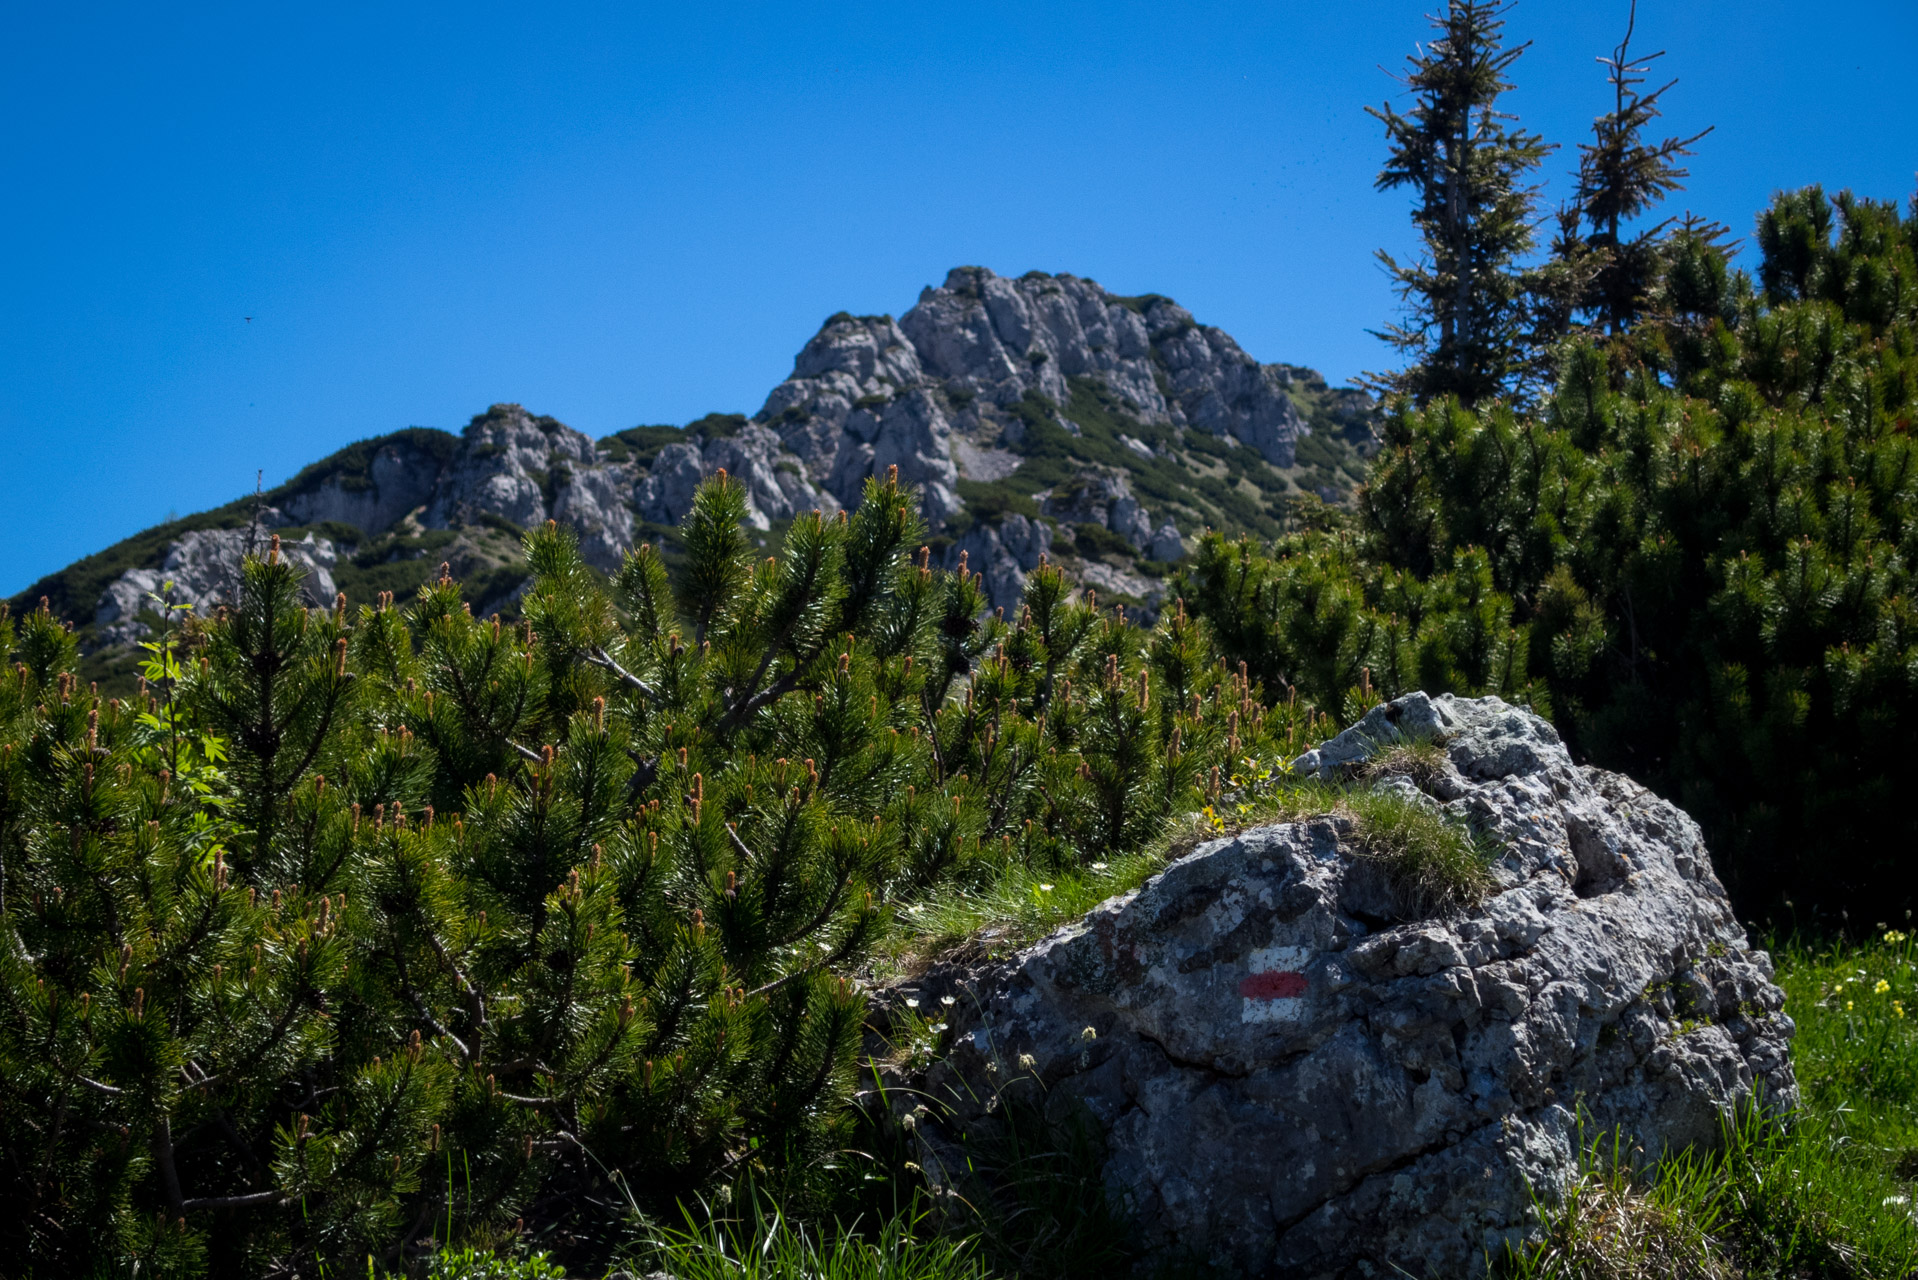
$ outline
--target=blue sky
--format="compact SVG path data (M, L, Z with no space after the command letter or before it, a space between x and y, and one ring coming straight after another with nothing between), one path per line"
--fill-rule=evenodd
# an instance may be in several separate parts
M1309 364L1343 380L1386 359L1367 331L1393 314L1372 250L1411 248L1405 197L1372 192L1382 139L1362 106L1385 99L1435 0L1327 4L993 4L381 6L7 6L0 177L0 595L147 525L272 484L349 441L415 424L456 429L491 402L515 399L591 433L755 408L831 311L901 312L954 264L1073 272L1125 293L1167 292L1264 359ZM1815 181L1881 197L1909 197L1918 165L1907 65L1918 31L1912 0L1858 0L1842 6L1644 0L1637 46L1667 49L1673 131L1715 126L1673 211L1688 207L1746 231L1773 190ZM1627 4L1528 0L1511 14L1511 36L1532 41L1509 102L1526 125L1565 145L1546 170L1556 193L1606 92L1595 58L1617 41Z

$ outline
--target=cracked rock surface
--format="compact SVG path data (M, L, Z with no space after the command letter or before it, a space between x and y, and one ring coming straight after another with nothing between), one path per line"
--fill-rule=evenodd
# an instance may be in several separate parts
M1412 695L1383 706L1296 765L1341 775L1397 739L1438 739L1446 758L1417 788L1404 776L1383 783L1472 824L1497 850L1496 887L1479 905L1443 918L1399 919L1379 863L1360 856L1352 821L1338 814L1257 829L1202 845L1138 889L998 964L940 966L911 984L923 998L954 994L950 1055L912 1083L940 1103L916 1129L930 1176L952 1177L956 1128L990 1124L995 1097L1024 1088L1056 1115L1083 1106L1107 1131L1107 1187L1136 1213L1149 1243L1192 1251L1241 1276L1474 1276L1528 1225L1534 1191L1550 1198L1576 1175L1580 1111L1589 1137L1616 1128L1632 1134L1650 1153L1717 1142L1721 1120L1747 1098L1789 1107L1797 1096L1786 1051L1793 1030L1766 954L1750 948L1690 817L1622 776L1575 765L1549 723L1499 700Z

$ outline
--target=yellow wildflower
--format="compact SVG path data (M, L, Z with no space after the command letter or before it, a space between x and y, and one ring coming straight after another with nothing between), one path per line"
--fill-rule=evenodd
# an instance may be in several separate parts
M1884 995L1889 993L1890 989L1890 984L1886 979L1880 978L1874 988L1874 994L1879 995Z

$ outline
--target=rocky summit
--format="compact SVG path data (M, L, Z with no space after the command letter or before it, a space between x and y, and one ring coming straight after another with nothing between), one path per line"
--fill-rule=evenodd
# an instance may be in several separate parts
M1144 885L1006 960L945 963L882 994L880 1004L951 1002L948 1056L888 1091L921 1146L921 1163L938 1184L965 1188L968 1155L952 1139L991 1130L1023 1100L1059 1115L1088 1113L1106 1136L1105 1181L1157 1244L1239 1275L1303 1278L1476 1276L1534 1224L1534 1196L1555 1197L1576 1177L1582 1142L1620 1132L1647 1157L1714 1143L1742 1103L1791 1108L1798 1094L1786 1051L1793 1029L1766 953L1750 948L1690 817L1621 775L1574 765L1550 724L1501 700L1409 694L1294 763L1296 773L1363 779L1473 828L1495 857L1484 899L1435 917L1407 911L1350 815L1339 810L1204 843ZM1442 744L1415 769L1364 770L1394 747L1422 740Z
M1289 503L1348 499L1372 445L1374 408L1363 392L1330 388L1310 369L1255 361L1231 337L1162 295L1120 296L1072 274L1003 277L981 267L959 267L901 316L830 316L755 414L714 414L683 427L639 426L599 440L515 404L493 405L456 435L421 427L366 440L309 467L280 488L137 535L28 588L19 604L47 595L56 610L79 621L88 652L122 648L151 626L162 587L173 602L203 609L223 597L241 555L275 530L309 572L308 589L317 601L341 590L358 603L385 591L408 594L446 563L478 610L510 609L524 579L518 536L548 519L575 530L589 564L611 572L638 541L656 541L670 554L697 484L722 467L747 486L750 520L769 547L795 513L856 505L865 479L892 467L919 490L933 550L950 567L964 554L996 605L1013 605L1039 558L1050 556L1103 599L1152 612L1167 572L1206 526L1269 536L1281 529Z

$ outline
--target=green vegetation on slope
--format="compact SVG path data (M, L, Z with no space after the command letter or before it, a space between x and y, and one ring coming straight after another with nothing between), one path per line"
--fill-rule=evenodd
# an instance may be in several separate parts
M1011 511L1037 519L1039 493L1068 494L1088 465L1124 473L1134 496L1159 519L1170 519L1188 536L1209 528L1273 538L1290 527L1289 509L1302 500L1348 502L1365 472L1365 448L1371 420L1368 402L1355 393L1327 388L1323 380L1300 369L1290 394L1314 426L1314 434L1301 438L1294 467L1278 468L1235 439L1145 422L1099 380L1083 376L1071 379L1068 403L1059 405L1034 390L1010 408L1018 427L1010 447L1023 461L1009 476L989 482L961 481L959 492L966 505L946 535L955 538L976 521L990 522ZM1108 557L1124 566L1137 559L1131 546L1102 528L1078 545L1079 530L1071 528L1077 554L1093 559ZM1150 449L1150 457L1124 443L1125 436Z

